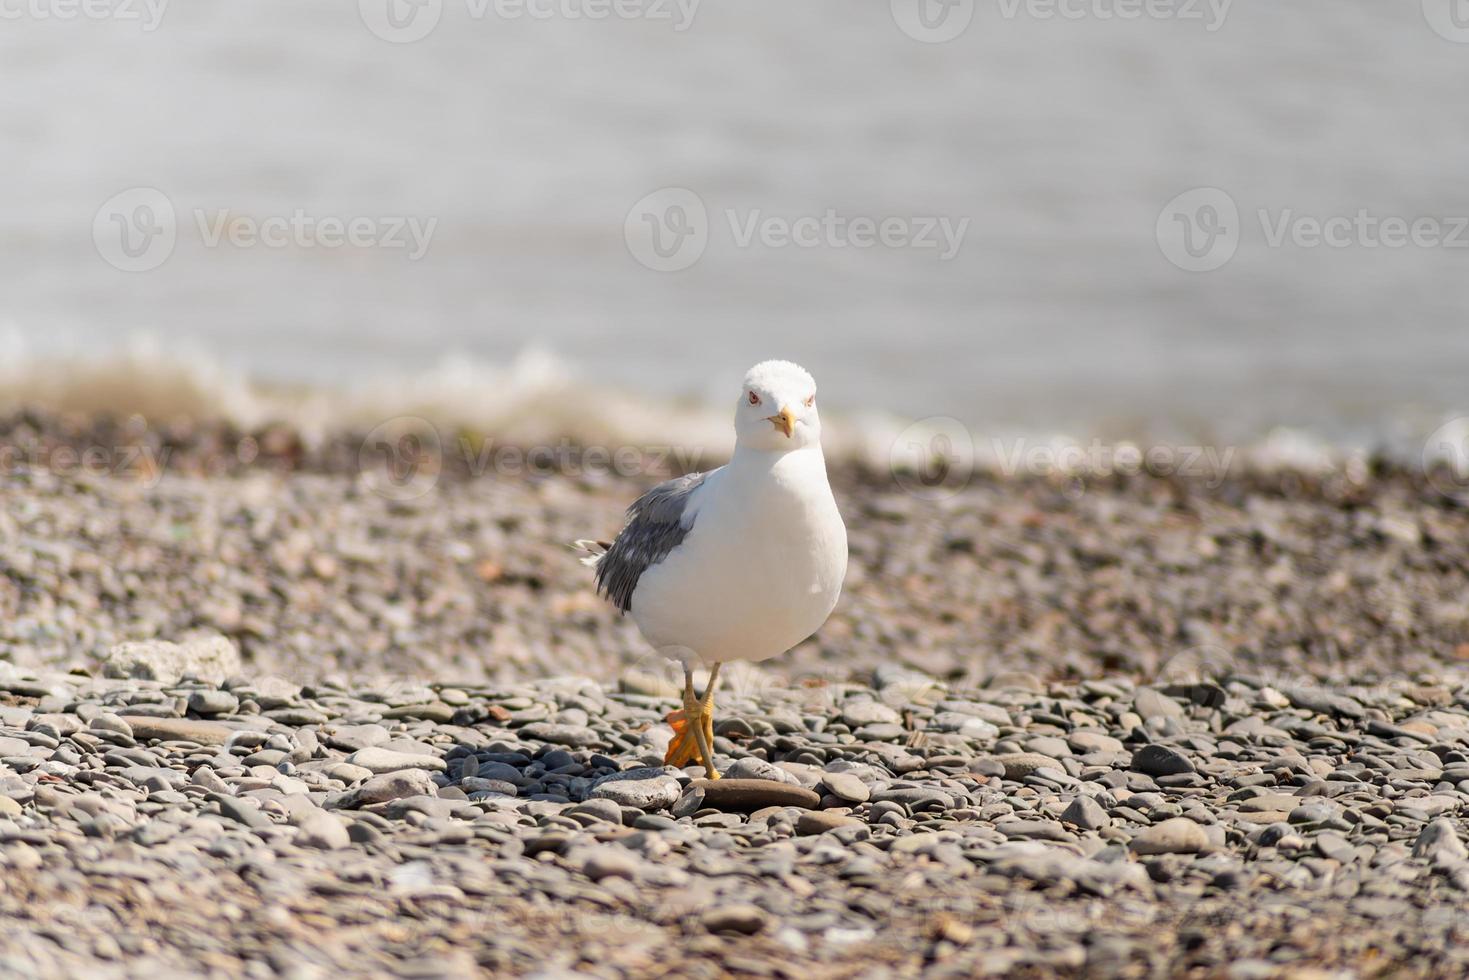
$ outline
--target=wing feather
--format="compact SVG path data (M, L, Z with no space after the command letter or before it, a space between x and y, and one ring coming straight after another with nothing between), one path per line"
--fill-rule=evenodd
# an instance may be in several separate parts
M624 526L610 546L595 561L597 591L608 598L622 612L629 611L638 581L646 569L660 562L681 543L693 525L693 514L688 505L692 495L703 483L709 473L693 473L661 483L638 498L628 509Z

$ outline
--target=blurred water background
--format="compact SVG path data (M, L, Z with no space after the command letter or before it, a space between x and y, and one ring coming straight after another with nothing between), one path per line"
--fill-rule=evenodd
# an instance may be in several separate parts
M953 40L929 44L888 0L628 5L637 16L593 18L598 0L547 0L535 10L463 0L197 2L156 7L134 0L105 18L60 18L61 0L14 0L0 26L0 147L0 402L266 415L421 411L485 422L532 414L564 432L595 425L657 434L666 398L724 409L745 366L769 355L801 360L817 374L828 410L849 420L952 415L981 430L1255 442L1282 426L1340 445L1407 444L1469 401L1469 247L1270 247L1257 215L1469 216L1469 116L1459 103L1469 47L1436 30L1418 2L1177 3L1172 16L1123 19L1109 0L1073 3L1077 17L1044 17L1045 4L983 3ZM827 215L968 222L957 255L926 248L739 245L743 222ZM211 245L196 216L229 211L228 223L280 216L434 223L422 257L391 247ZM1159 214L1174 196L1197 186L1224 189L1242 212L1238 253L1216 272L1185 272L1167 259L1156 235ZM707 247L688 269L658 272L638 262L624 232L639 200L663 187L688 188L708 210ZM103 203L129 188L154 188L177 210L177 240L165 262L144 272L115 268L93 239ZM419 41L380 36L420 16L434 21Z

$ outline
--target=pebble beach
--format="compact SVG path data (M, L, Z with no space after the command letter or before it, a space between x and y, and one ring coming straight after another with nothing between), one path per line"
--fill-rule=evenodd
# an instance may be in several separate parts
M676 675L593 590L566 541L615 534L625 504L668 472L461 472L447 459L410 495L362 470L362 433L309 441L293 431L17 414L0 423L0 972L35 977L694 976L1462 977L1468 969L1469 637L1469 511L1432 478L1379 460L1324 470L1237 470L1205 482L1159 475L1058 478L977 473L943 493L911 492L888 471L835 461L831 478L850 531L851 567L841 604L822 632L782 658L724 675L717 703L715 752L724 780L662 766Z

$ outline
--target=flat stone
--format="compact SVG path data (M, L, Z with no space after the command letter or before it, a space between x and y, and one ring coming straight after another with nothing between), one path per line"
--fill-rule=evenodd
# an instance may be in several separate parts
M901 716L896 710L881 702L873 701L856 701L843 704L841 719L849 728L856 729L870 725L883 724L900 724Z
M211 794L210 798L218 805L222 815L251 829L261 829L274 826L273 822L252 802L248 802L242 798L220 794Z
M417 795L437 796L437 786L428 771L421 769L406 769L373 776L358 787L327 801L327 808L344 808L349 809Z
M386 742L391 738L390 734L384 726L376 724L365 724L361 725L345 725L324 730L323 737L327 744L333 748L350 752Z
M569 808L565 811L568 816L575 815L584 815L611 824L620 825L623 819L620 805L612 799L599 797L593 798Z
M1136 853L1144 855L1171 854L1197 854L1209 849L1209 840L1204 828L1194 821L1181 817L1167 819L1144 829L1131 841L1131 848Z
M821 774L821 783L830 794L849 803L862 803L867 801L871 794L869 787L853 773L826 772Z
M1183 707L1175 700L1152 688L1142 687L1137 690L1134 700L1134 709L1144 720L1157 717L1170 718L1181 718L1185 713Z
M660 769L642 768L612 774L598 780L593 786L589 794L589 799L607 799L619 805L631 807L645 811L665 810L679 799L680 787L677 779Z
M1011 839L1034 840L1045 840L1059 842L1068 842L1075 841L1076 837L1067 831L1057 822L1049 820L1002 820L995 823L995 830Z
M319 809L309 813L297 822L299 831L294 841L300 846L326 850L337 850L349 846L350 838L346 824L338 817L331 813Z
M1125 751L1124 743L1119 739L1102 733L1083 731L1073 732L1067 736L1067 742L1074 752L1081 755L1085 755L1094 752L1121 752Z
M1156 744L1151 744L1143 747L1134 753L1131 764L1131 770L1153 776L1163 776L1195 772L1195 767L1182 753L1168 746Z
M349 764L361 767L375 774L380 774L406 769L421 769L438 772L447 771L447 765L444 759L436 756L396 751L379 746L371 746L356 751L346 760Z
M812 836L845 827L865 826L865 822L858 818L828 810L823 811L817 810L803 813L797 820L795 827L796 833L801 836Z
M225 743L238 729L222 723L176 718L159 718L131 715L126 715L121 718L130 726L134 738L140 741L186 741L204 745L220 745Z
M733 904L719 906L704 912L700 920L706 930L712 933L728 932L743 935L752 935L761 931L768 921L768 915L760 908L751 904Z
M583 859L582 870L591 880L599 882L608 877L635 878L642 862L637 856L625 848L614 845L603 845L591 849Z
M601 742L601 736L589 727L543 722L537 722L523 726L518 733L522 738L581 748L595 746Z
M804 809L816 809L820 803L820 796L815 792L800 786L771 780L751 779L723 779L715 780L700 779L692 781L691 786L703 791L704 806L730 812L753 812L768 806L792 806Z
M188 709L191 713L208 716L224 714L233 714L239 707L239 698L227 690L200 690L191 692L188 697Z
M1059 760L1037 753L1010 753L994 756L993 760L1003 766L1005 778L1017 781L1022 780L1042 769L1055 770L1065 772Z

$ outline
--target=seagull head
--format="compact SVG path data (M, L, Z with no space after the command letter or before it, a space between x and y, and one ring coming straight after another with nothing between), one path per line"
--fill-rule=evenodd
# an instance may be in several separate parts
M771 360L756 365L745 375L737 408L735 422L737 445L754 449L783 452L820 444L820 421L816 404L816 385L810 374L798 365L787 361Z

